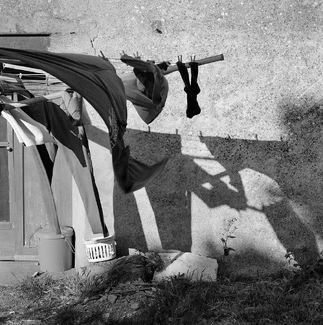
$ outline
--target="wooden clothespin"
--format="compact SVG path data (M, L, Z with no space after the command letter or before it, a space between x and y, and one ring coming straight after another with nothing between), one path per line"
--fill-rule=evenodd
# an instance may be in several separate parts
M182 62L182 55L178 55L178 61L181 62Z
M102 51L100 49L100 53L102 57L102 58L106 60L106 58Z
M191 62L195 62L195 56L196 58L195 53L194 55L190 57L191 61Z

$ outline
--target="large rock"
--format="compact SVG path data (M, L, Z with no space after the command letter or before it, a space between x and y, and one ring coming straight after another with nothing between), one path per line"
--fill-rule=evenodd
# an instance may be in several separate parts
M187 253L177 253L179 254L170 253L173 257L168 264L166 260L170 261L167 253L163 254L160 254L165 261L166 266L159 272L155 272L154 279L156 281L160 281L165 278L173 276L184 275L188 277L193 281L201 280L208 281L215 281L217 277L218 264L216 259L210 258L195 254L186 252Z

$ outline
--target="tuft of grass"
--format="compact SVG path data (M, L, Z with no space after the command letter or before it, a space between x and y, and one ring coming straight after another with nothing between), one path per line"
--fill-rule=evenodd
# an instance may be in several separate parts
M110 284L105 274L93 274L89 272L83 270L82 272L75 275L69 278L65 283L67 288L80 298L88 298L102 293L108 288Z
M39 278L30 276L27 277L22 281L18 283L18 287L23 294L28 298L34 299L36 298L38 299L42 297L47 294L49 289L54 285L56 281L51 277L49 275L45 275Z

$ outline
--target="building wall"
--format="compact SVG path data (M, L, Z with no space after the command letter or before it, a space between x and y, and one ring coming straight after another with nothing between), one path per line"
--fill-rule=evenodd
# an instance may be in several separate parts
M178 73L167 75L170 88L168 99L163 112L148 128L141 120L130 103L128 125L125 139L133 156L143 161L153 163L169 155L169 161L164 172L146 188L129 195L122 194L117 184L112 190L112 179L102 167L109 161L108 148L99 141L106 131L99 119L92 114L93 129L89 130L91 143L98 154L93 156L97 166L96 177L99 181L107 219L116 233L119 254L126 254L129 246L141 249L178 249L215 257L233 271L272 270L286 263L285 255L287 251L293 252L299 262L304 263L313 258L322 250L322 149L322 65L323 47L321 40L323 5L318 1L253 1L249 0L229 1L142 1L64 0L33 1L3 0L0 5L2 23L0 33L51 33L50 51L84 53L97 55L102 51L116 67L119 75L130 70L117 60L123 50L130 55L138 50L142 58L158 61L169 60L175 64L180 54L186 63L193 54L199 59L223 53L226 60L199 67L199 82L201 92L198 97L202 113L191 119L186 118L186 95L183 90L184 86ZM224 256L224 248L231 248L228 256Z

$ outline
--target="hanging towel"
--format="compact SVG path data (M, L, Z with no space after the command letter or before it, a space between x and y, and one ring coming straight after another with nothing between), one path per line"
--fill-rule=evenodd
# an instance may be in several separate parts
M121 79L124 85L125 89L126 98L133 103L136 110L141 118L146 124L150 124L161 112L165 104L169 89L167 80L164 76L161 69L156 65L149 61L142 61L141 59L132 57L125 54L121 56L121 61L133 67L134 67L133 72L121 76Z
M28 147L34 145L40 145L45 143L50 142L56 143L55 139L51 136L45 126L37 122L31 118L19 108L17 108L10 110L2 110L1 115L6 119L13 129L16 135L19 142L24 144Z

